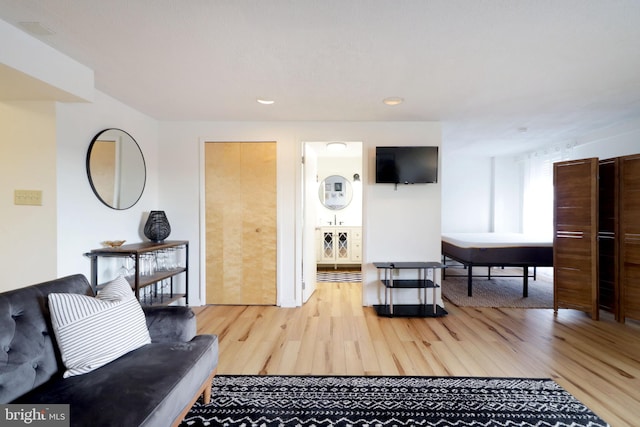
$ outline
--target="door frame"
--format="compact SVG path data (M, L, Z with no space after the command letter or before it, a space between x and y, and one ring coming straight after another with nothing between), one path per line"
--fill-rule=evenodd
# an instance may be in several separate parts
M301 181L301 193L302 209L301 213L302 227L302 237L301 242L302 250L302 254L300 266L301 274L301 282L300 286L301 304L305 304L316 289L316 273L317 269L316 254L316 237L315 232L317 220L317 211L309 207L309 201L318 193L311 188L311 181L314 174L317 188L317 156L315 150L307 143L303 143L301 161L302 168ZM314 224L312 225L307 222L313 219Z
M304 206L305 200L304 196L305 192L304 185L304 167L301 160L305 152L305 145L321 142L325 144L331 140L317 139L306 139L304 140L299 140L296 147L296 157L298 160L296 170L296 193L297 197L296 210L296 269L295 276L296 302L299 307L303 304L303 262L305 258L304 249L305 249L304 242L307 236L304 236ZM365 284L366 235L365 231L366 219L364 212L364 208L366 205L366 194L365 185L367 177L367 165L365 162L365 142L361 139L355 138L351 138L347 141L357 142L360 146L359 156L361 164L361 168L360 181L362 185L361 216L361 222L362 254L361 258L362 284L362 305L365 306L366 296L364 282Z

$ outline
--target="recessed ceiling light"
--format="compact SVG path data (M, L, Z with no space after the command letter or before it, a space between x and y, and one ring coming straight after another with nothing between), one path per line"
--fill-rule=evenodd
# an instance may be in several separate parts
M333 141L335 142L330 142L326 144L327 150L332 151L338 151L345 150L347 147L346 143L339 141Z
M404 99L400 97L388 97L383 100L383 103L387 105L392 106L398 105L404 102Z
M257 102L264 105L269 105L274 104L275 101L270 99L260 98L259 99L258 97Z

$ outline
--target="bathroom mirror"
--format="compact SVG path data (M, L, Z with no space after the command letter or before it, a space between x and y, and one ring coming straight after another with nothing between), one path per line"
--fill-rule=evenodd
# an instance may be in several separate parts
M100 201L110 208L121 210L130 208L137 203L143 192L146 180L146 167L142 151L133 137L122 129L109 128L98 133L92 140L87 153L86 164L88 178L93 191Z
M338 210L346 208L352 200L353 192L351 184L345 177L337 175L330 175L321 182L319 189L319 198L322 205L331 210Z

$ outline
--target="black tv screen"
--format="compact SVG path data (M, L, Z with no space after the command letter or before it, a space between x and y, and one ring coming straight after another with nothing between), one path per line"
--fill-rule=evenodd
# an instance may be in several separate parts
M438 147L428 146L398 146L394 147L376 147L376 183L391 183L395 184L402 183L406 184L425 183L436 183L438 171Z

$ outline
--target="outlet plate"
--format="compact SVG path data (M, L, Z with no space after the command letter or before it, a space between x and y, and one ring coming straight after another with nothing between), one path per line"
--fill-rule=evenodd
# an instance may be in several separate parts
M14 205L29 205L42 206L42 190L14 190Z

